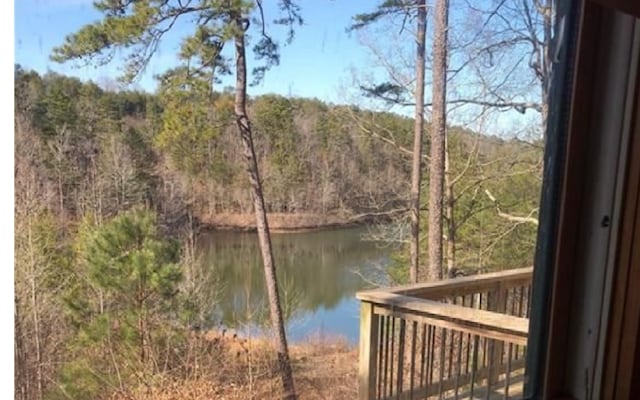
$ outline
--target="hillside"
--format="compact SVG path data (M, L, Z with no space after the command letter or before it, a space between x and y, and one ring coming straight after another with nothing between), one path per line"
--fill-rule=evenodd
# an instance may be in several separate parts
M251 197L243 167L242 154L229 113L230 99L227 93L202 93L198 91L177 91L166 85L155 94L132 91L108 92L94 84L55 74L41 76L16 66L16 142L28 141L33 147L26 156L47 189L48 206L73 220L87 213L109 216L138 204L145 204L156 209L169 224L180 224L192 216L207 226L249 229L252 223L241 216L252 214ZM388 219L406 208L409 187L412 120L395 114L372 112L351 107L330 105L317 100L266 95L251 99L250 112L256 135L255 142L268 210L277 229L310 228ZM480 135L458 128L451 128L450 141L463 154L478 151L478 159L499 160L506 151L516 154L530 151L526 145Z

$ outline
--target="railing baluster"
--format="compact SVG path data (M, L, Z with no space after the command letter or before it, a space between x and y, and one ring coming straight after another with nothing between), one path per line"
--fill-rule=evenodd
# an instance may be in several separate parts
M523 315L523 310L525 299L524 300L525 295L525 291L523 287L521 287L520 290L520 295L518 307L518 315L516 316L522 317Z
M429 351L429 368L428 383L431 384L433 383L433 377L435 365L435 345L436 327L430 325L430 332L429 347L428 345Z
M416 346L416 341L418 325L417 321L412 321L411 336L412 334L411 347L410 373L410 390L409 395L411 400L413 399L414 383L415 370Z
M481 339L480 337L481 347L481 352L482 350L481 357L481 367L486 369L487 365L487 358L488 348L487 343L488 345L486 338L482 337Z
M421 352L420 375L419 386L423 386L426 385L426 362L428 362L426 355L427 333L427 324L422 324L421 348Z
M395 329L395 322L396 318L391 316L391 327L390 331L391 337L391 345L389 365L389 389L388 396L391 397L393 393L394 380L393 377L394 364L395 342L395 338L396 334Z
M516 311L517 307L516 306L517 302L516 300L517 292L517 288L508 288L507 291L507 306L505 311L508 315L512 315L516 316Z
M469 372L470 350L471 344L471 334L467 334L466 358L465 365L465 374L468 374ZM473 297L472 295L469 299L469 306L473 308Z
M471 346L471 334L467 334L467 343L465 369L465 374L469 374L470 370Z
M519 317L523 317L524 298L525 292L525 288L521 286L521 287L518 288L518 293L519 293L517 305L517 316ZM515 345L515 359L518 360L519 358L519 345Z
M462 351L463 341L463 333L459 331L458 336L458 342L457 365L457 370L455 382L455 399L458 400L459 383L459 379L461 374L462 368L462 355L463 349Z
M529 318L531 294L531 286L528 286L526 292L526 304L524 316L525 318Z
M448 363L447 372L447 379L449 379L452 377L453 359L455 351L454 336L455 338L455 331L452 330L450 336L450 346L448 347L449 351Z
M380 333L378 347L379 345L378 358L378 369L377 390L377 394L376 398L383 398L384 396L382 392L382 377L384 373L383 365L384 357L384 353L383 348L386 338L385 325L386 317L384 316L380 318Z
M392 317L388 316L387 315L385 323L386 327L385 344L384 368L383 383L383 390L381 398L384 398L387 394L387 378L388 374L389 346L389 339L390 323L389 319Z
M403 385L404 354L405 338L405 319L399 319L399 328L398 351L398 362L397 375L396 394L396 398L399 399L402 391Z
M505 376L504 395L504 399L507 400L509 397L510 376L511 374L511 364L512 356L513 344L510 343L508 346L507 364L507 368Z
M473 353L472 360L471 374L471 378L470 397L473 398L475 385L475 380L477 368L478 358L479 337L478 335L474 335Z
M487 358L487 368L488 372L486 380L486 392L485 399L488 400L490 399L491 388L494 375L493 370L494 359L493 354L493 349L495 345L495 340L488 340L487 347L489 351L489 355Z
M439 383L438 381L439 389L439 399L442 399L443 393L442 386L444 381L445 359L445 351L447 331L445 328L441 328L440 333L440 341L439 348L440 346L439 361Z

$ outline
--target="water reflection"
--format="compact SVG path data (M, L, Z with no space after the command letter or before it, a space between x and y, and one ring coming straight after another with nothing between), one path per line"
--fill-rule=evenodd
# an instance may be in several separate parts
M273 235L273 247L281 294L283 309L288 322L288 330L294 341L315 333L346 336L350 341L354 341L357 335L358 305L353 293L367 285L366 279L379 280L381 269L387 265L390 249L380 243L361 240L365 230L361 228L303 233ZM214 319L227 326L243 329L268 325L269 317L262 264L256 235L251 233L223 232L211 232L201 236L199 240L199 250L202 266L214 274L215 280L221 284L214 307Z

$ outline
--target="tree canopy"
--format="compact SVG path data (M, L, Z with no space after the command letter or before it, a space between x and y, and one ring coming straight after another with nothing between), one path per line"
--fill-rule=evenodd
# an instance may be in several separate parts
M93 5L105 16L102 20L84 26L77 32L67 36L64 44L54 49L52 59L59 62L74 60L104 64L111 62L116 55L117 50L124 51L125 63L121 79L131 82L144 70L157 50L164 36L173 28L186 20L191 33L183 37L178 57L184 64L189 66L189 72L198 77L205 77L211 83L215 82L219 75L231 74L234 57L224 52L225 45L233 40L237 32L232 20L234 14L242 15L246 31L250 28L257 39L252 48L255 59L262 63L253 68L254 82L259 82L269 68L279 63L279 43L268 34L265 27L268 22L287 27L286 41L292 41L294 34L294 26L303 24L299 6L292 0L277 0L278 13L269 22L261 0L198 0L192 1L170 0L98 0Z

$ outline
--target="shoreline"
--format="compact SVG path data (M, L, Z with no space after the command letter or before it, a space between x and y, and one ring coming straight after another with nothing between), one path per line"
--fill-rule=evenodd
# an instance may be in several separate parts
M354 227L363 226L374 222L388 220L389 215L381 216L376 216L368 215L347 217L338 215L327 215L307 213L268 213L267 218L270 232L276 234L312 232ZM219 213L221 214L210 215L199 217L203 228L208 231L221 231L252 232L256 232L255 215L251 213Z

